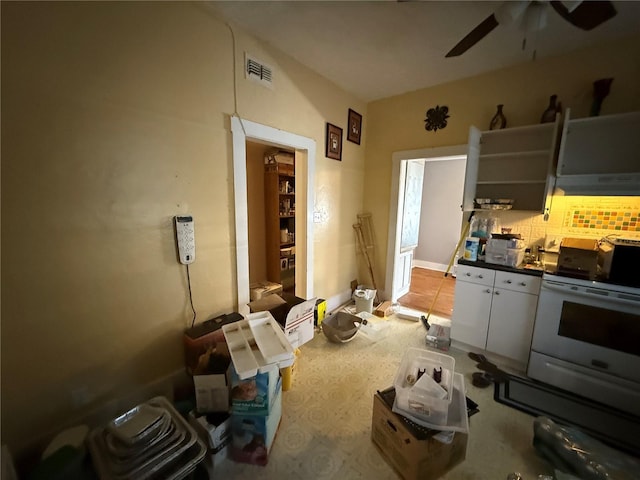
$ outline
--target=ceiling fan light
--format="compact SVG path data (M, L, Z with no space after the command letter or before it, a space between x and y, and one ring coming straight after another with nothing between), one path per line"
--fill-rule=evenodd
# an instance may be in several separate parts
M542 3L534 2L528 8L523 21L525 32L535 32L543 29L547 26L548 14L547 5Z
M529 0L520 1L506 1L501 4L494 14L495 17L498 23L503 26L510 26L517 22L522 16L529 5Z
M582 2L582 0L566 0L560 2L564 5L568 12L573 12Z

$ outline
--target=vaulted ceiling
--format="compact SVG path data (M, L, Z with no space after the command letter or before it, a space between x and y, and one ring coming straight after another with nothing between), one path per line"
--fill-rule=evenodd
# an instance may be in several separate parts
M547 23L543 29L527 33L517 22L509 26L500 25L461 56L449 58L444 57L463 37L500 7L503 2L487 1L410 1L380 0L376 1L237 1L209 2L208 6L228 21L287 54L363 100L370 101L448 82L540 58L559 55L584 47L599 44L626 36L640 34L640 1L613 1L618 14L610 20L589 31L582 30L565 21L545 2L528 2L546 5Z

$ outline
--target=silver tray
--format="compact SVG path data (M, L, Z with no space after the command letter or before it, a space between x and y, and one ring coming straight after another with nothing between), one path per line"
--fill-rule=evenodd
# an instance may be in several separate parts
M149 450L142 451L137 455L126 459L110 458L111 471L120 476L131 476L144 470L150 466L164 455L172 454L176 450L180 448L186 440L191 440L183 430L175 429L173 434Z
M196 442L186 451L182 455L174 464L169 466L164 470L157 471L152 480L180 480L185 478L194 471L197 466L204 458L207 451L207 447L199 437Z
M166 421L164 421L156 435L134 445L128 445L122 442L108 430L103 430L104 438L108 453L114 458L124 459L133 456L138 455L142 452L147 450L162 441L175 432L175 425L167 411Z
M172 442L167 448L160 450L157 454L143 460L142 464L127 472L117 471L118 467L110 456L105 441L105 428L97 428L92 431L87 438L87 443L97 474L101 480L145 480L153 478L158 472L163 471L171 472L169 478L163 474L162 480L176 480L185 476L193 470L197 464L203 459L206 452L206 448L193 429L165 397L156 397L145 403L151 406L166 410L170 415L176 430L183 439L178 443ZM194 457L185 454L187 452L194 452ZM194 448L197 443L201 449ZM183 460L184 464L177 462Z
M129 444L133 444L143 439L157 428L157 424L162 420L164 414L164 410L145 404L141 404L120 415L107 424L106 428L123 442Z

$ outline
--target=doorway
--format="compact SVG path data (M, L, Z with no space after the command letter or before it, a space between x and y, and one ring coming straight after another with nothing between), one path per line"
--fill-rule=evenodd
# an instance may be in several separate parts
M408 151L395 152L392 157L392 186L390 196L390 211L385 285L388 295L393 302L397 301L400 296L408 291L408 287L411 277L411 266L401 253L402 212L404 193L403 181L407 163L414 160L424 160L426 165L429 162L453 160L466 160L467 148L466 144L456 146L440 147ZM462 211L460 208L460 218L458 236L462 225ZM462 202L462 186L458 199Z
M296 260L297 266L295 275L296 295L313 299L313 208L315 201L313 188L315 172L316 145L314 140L233 116L231 122L233 145L233 164L235 215L236 275L237 285L237 311L244 315L249 314L250 291L247 177L247 141L263 144L295 151L296 175L301 179L297 181L296 208Z

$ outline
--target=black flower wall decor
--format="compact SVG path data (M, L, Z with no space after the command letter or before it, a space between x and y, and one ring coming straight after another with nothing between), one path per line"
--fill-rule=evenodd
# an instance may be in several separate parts
M449 118L448 111L449 111L447 106L438 106L431 108L427 110L426 114L425 125L425 129L428 131L433 131L435 132L439 129L444 129L447 125L447 119Z

